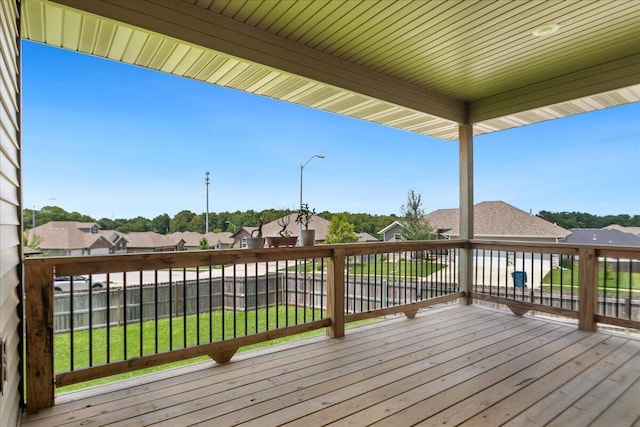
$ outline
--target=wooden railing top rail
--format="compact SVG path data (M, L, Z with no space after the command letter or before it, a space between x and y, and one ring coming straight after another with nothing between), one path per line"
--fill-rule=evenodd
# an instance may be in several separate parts
M56 275L91 274L176 268L186 268L210 265L239 264L262 262L271 262L300 259L321 258L331 257L335 249L343 250L347 256L407 251L453 249L464 246L465 242L461 240L442 240L435 241L390 242L325 245L306 247L269 248L163 252L131 254L121 254L94 256L51 257L31 258L25 259L25 266L55 267Z
M621 246L576 245L563 243L539 243L472 239L468 241L462 240L448 240L397 242L363 243L301 247L217 250L165 252L92 256L50 257L29 258L24 260L25 266L38 266L42 267L55 266L56 275L88 274L178 268L186 268L210 265L239 264L330 257L337 247L344 251L346 256L350 256L408 251L453 249L462 248L578 255L581 250L595 250L596 256L631 259L640 259L640 248Z
M631 259L640 259L640 247L624 246L610 246L581 244L559 243L542 243L519 241L505 241L476 239L472 239L467 242L472 249L483 249L509 251L547 253L571 255L579 255L580 250L595 250L597 256Z

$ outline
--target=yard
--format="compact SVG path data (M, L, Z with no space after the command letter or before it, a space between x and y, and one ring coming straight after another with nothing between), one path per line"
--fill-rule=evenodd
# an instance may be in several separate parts
M598 293L602 294L631 295L635 296L640 295L640 272L616 272L614 268L610 265L606 265L605 267L598 270L598 276L597 280L598 288ZM579 276L579 262L573 262L561 268L549 271L543 278L543 289L556 291L571 292L577 292L580 283Z
M381 259L377 259L369 261L365 258L359 257L348 257L346 264L348 274L363 275L382 277L426 277L442 269L447 267L447 264L441 263L434 260L407 260L399 257L395 258L392 256ZM321 271L326 268L326 263L314 262L309 262L297 266L293 265L287 268L287 271L295 272L296 270L304 272Z

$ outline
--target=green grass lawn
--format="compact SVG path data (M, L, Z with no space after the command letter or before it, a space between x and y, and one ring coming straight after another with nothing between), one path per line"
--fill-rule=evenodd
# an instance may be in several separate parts
M357 264L349 268L349 273L364 275L373 275L375 271L376 276L382 276L409 277L425 277L447 266L444 264L428 261L406 261L402 258L395 262L387 260L382 261L378 260L368 263Z
M349 274L365 275L369 275L384 276L407 277L426 277L435 272L447 266L446 264L438 263L431 261L406 261L400 258L396 261L382 260L376 260L371 262L355 263L353 256L347 264ZM310 273L314 271L313 264L311 262L297 266L294 264L288 267L285 271L292 272L298 271L304 273ZM321 262L316 262L315 267L315 271L323 271ZM327 267L327 263L324 263L324 271Z
M617 273L609 268L607 272L599 270L597 282L599 293L627 295L630 293L636 295L640 294L640 272L636 273L623 272ZM579 268L578 263L574 263L572 268L559 269L553 270L546 274L542 281L544 290L562 291L568 293L572 291L578 293L579 281Z
M304 322L323 318L324 311L290 307L280 306L267 309L252 310L247 312L237 311L234 324L234 312L217 310L211 313L211 322L213 326L212 341L209 332L210 317L208 312L199 316L193 315L186 316L186 322L183 317L168 319L159 319L157 325L157 352L169 352L171 344L173 349L185 348L184 332L186 324L186 347L197 345L198 329L201 343L222 340L222 323L224 315L224 338L228 339L237 336L242 336L264 331L271 330L288 325ZM196 358L95 380L56 389L58 393L70 391L202 361L209 360L207 356ZM71 366L70 343L71 333L59 333L54 336L54 372L68 372ZM73 333L74 363L76 369L89 366L89 331L77 331ZM94 329L91 337L93 366L107 363L107 328ZM125 336L125 328L121 326L109 328L110 361L124 360ZM141 323L130 323L126 328L126 338L127 358L140 357L140 339ZM156 354L156 322L146 320L142 325L142 355ZM292 336L240 348L239 352L318 335L325 334L323 329ZM376 318L349 324L351 327L376 321Z

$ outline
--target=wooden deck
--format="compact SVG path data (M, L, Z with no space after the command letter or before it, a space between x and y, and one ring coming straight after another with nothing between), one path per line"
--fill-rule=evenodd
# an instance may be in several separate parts
M244 425L267 426L373 425L388 426L433 425L508 426L602 426L611 427L640 425L640 341L604 333L587 333L570 326L472 306L451 305L419 313L414 320L401 317L347 331L347 336L339 339L320 337L237 355L229 364L204 363L57 397L55 407L24 416L22 426L132 426L155 425L178 427L193 425L220 426Z

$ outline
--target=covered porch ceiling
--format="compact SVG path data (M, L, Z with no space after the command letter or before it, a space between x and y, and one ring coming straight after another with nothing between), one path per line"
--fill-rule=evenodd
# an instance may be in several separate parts
M432 1L356 0L24 0L22 38L257 94L446 140L458 140L458 123L472 123L474 135L487 133L632 102L640 101L640 0L521 1L463 0Z

